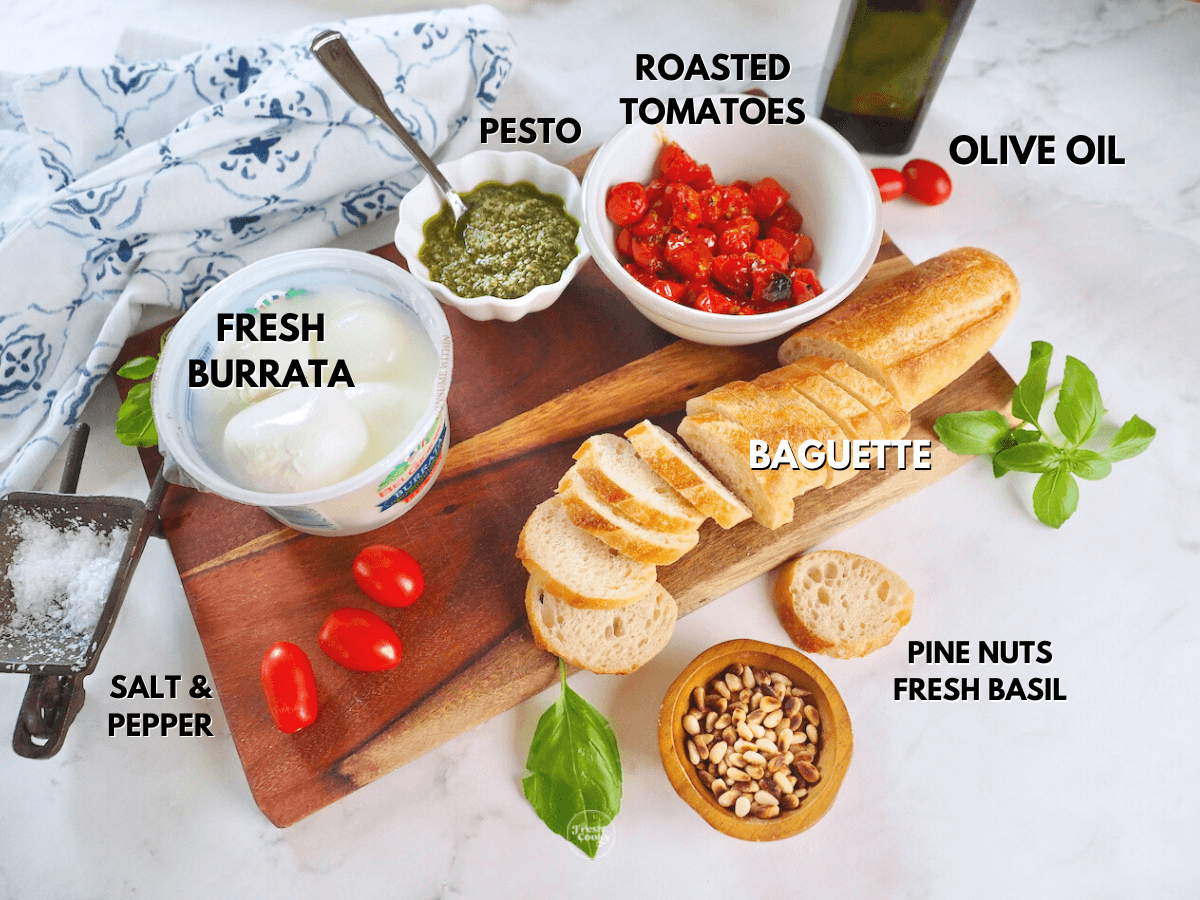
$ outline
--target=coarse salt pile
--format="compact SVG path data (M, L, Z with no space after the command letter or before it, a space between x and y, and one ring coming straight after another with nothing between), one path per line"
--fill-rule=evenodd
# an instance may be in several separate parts
M0 642L19 641L23 646L42 638L56 638L55 642L77 652L85 649L97 625L128 536L128 529L115 529L107 536L86 523L60 530L35 514L16 516L10 526L10 533L19 539L6 576L12 588L14 612L8 624L0 628Z

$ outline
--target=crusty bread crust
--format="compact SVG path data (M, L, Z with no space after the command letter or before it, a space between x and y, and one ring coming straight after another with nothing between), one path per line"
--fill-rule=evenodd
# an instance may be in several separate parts
M600 498L640 525L662 531L683 532L695 530L707 518L666 482L637 454L629 443L616 435L602 434L589 437L574 455L576 475Z
M881 423L884 439L898 439L907 434L911 423L908 413L883 385L842 360L808 356L795 359L791 363L823 377L844 390L869 408Z
M884 384L909 411L959 377L987 352L1014 315L1019 301L1019 285L1009 266L995 254L970 246L949 251L897 276L864 289L788 338L780 348L779 359L788 363L806 355L842 359Z

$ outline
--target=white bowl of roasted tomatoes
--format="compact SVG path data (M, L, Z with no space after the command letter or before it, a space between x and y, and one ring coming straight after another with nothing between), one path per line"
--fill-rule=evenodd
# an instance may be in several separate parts
M861 283L874 261L882 238L881 200L874 178L852 146L826 123L809 116L800 124L745 124L650 125L641 123L626 126L600 148L583 178L583 233L593 258L613 283L651 322L680 337L712 345L744 345L777 337L835 307Z

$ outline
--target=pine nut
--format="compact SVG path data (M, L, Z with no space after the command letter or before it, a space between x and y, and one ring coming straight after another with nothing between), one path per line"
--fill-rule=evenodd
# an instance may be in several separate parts
M725 741L721 740L713 744L710 748L709 752L710 760L716 763L720 763L725 757L729 745Z
M784 713L789 717L794 715L798 712L802 712L802 705L799 699L788 696L781 703L781 707Z
M754 796L754 801L764 806L778 806L780 800L764 790L759 790Z
M704 688L698 686L693 690L692 695L693 705L702 712L706 711L705 700L705 695Z
M725 757L725 760L730 766L741 767L745 765L744 759L741 753L735 750L727 753Z
M731 699L732 693L728 685L722 680L713 682L713 687L719 695L727 700Z
M732 724L732 717L727 713L721 713L716 719L713 726L713 730L717 732L722 731Z
M782 705L780 701L773 696L769 696L763 695L760 700L759 705L766 713L770 713L780 709Z
M703 733L695 736L694 740L698 747L708 747L713 743L715 736L711 733Z
M765 767L761 765L748 765L746 769L746 774L753 780L758 780L764 778L766 774Z
M755 743L758 750L764 754L776 755L780 752L778 747L770 737L765 737L757 739Z
M735 801L734 810L735 814L740 818L744 818L750 811L751 803L750 798L744 795L740 795Z
M815 726L811 724L806 726L805 731L809 741L814 744L818 741L818 732Z
M799 775L809 784L816 784L820 779L820 774L818 769L809 762L798 761L794 767Z
M791 679L781 673L772 670L769 674L770 679L775 683L784 685L786 687L791 687L793 683Z
M739 768L733 766L729 766L725 773L726 780L732 782L747 782L751 780L750 776L746 772Z
M764 737L766 733L766 729L760 724L751 724L749 728L755 739Z
M763 726L769 729L774 729L779 725L783 718L783 714L781 710L776 709L767 713L762 722Z
M749 741L753 741L755 737L754 733L746 723L743 721L737 723L736 729L738 734L744 739Z
M719 796L729 790L729 787L722 778L716 778L712 781L710 786L714 794Z
M720 795L717 799L719 805L727 808L733 805L742 795L738 791L732 790L727 790Z
M805 705L803 709L803 713L810 723L818 727L820 723L819 712L813 705Z
M686 743L687 756L694 766L699 766L701 759L699 752L694 742L689 739Z
M787 793L781 800L781 808L784 810L793 810L799 807L801 798L794 793Z
M724 677L724 681L731 693L734 692L740 692L743 688L743 684L740 678L731 672L727 672Z
M700 733L700 725L697 716L690 713L683 718L683 729L689 734L694 736Z
M764 756L755 750L748 750L743 753L743 757L749 764L764 766L766 765L766 760Z
M771 819L779 816L779 808L776 806L764 806L755 814L758 819Z
M780 771L773 774L773 780L783 794L791 794L794 788L794 782L784 772Z
M734 743L733 750L739 754L744 753L748 750L755 750L757 745L750 741L740 739Z
M753 688L757 685L757 680L754 675L752 669L749 667L745 667L741 673L739 673L742 679L744 686L748 688Z

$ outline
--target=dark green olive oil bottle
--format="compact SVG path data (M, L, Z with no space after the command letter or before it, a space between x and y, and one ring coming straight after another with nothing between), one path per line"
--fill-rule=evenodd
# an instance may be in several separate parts
M844 0L834 32L822 81L824 89L821 118L838 130L861 152L901 155L911 149L952 52L965 25L974 0Z

